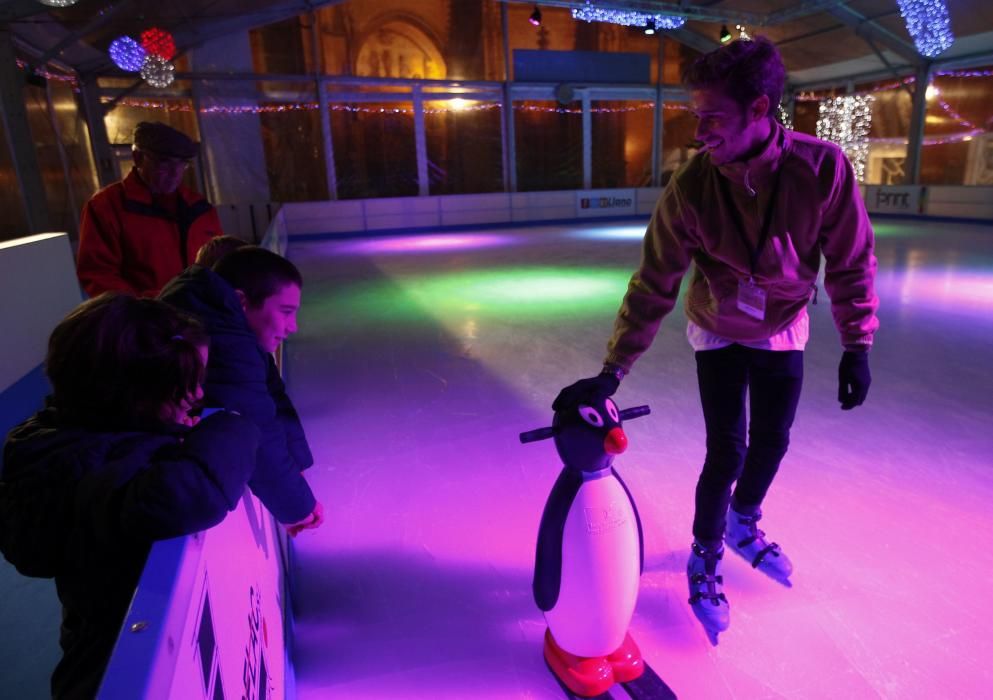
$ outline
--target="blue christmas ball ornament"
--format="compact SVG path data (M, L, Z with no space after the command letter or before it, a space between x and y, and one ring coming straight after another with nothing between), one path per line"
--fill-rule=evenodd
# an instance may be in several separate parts
M137 72L141 71L148 53L140 44L130 37L126 36L122 36L114 40L111 44L109 50L110 55L114 63L120 68L125 71L132 72Z

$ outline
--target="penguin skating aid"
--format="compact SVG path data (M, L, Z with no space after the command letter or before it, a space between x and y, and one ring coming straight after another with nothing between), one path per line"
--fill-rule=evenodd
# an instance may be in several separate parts
M539 528L533 589L534 597L548 624L543 648L546 662L569 697L610 698L609 688L619 682L628 694L639 700L676 698L666 684L645 664L628 628L636 603L643 562L642 529L633 498L612 464L614 456L624 452L628 441L621 422L650 413L648 406L642 406L619 411L613 401L606 397L594 403L556 412L552 426L520 434L522 444L552 437L564 465L546 503Z

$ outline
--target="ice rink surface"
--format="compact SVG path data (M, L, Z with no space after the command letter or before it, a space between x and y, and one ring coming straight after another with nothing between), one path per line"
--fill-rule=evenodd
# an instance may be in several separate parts
M551 699L563 697L541 658L544 621L530 595L535 539L544 502L561 467L551 441L521 446L517 433L551 423L550 401L563 385L598 372L617 306L639 258L644 222L537 227L366 239L291 243L290 254L306 278L299 332L287 346L287 379L317 460L307 475L327 512L325 527L296 538L294 661L300 698ZM879 219L876 224L881 327L871 357L873 384L866 405L843 413L835 400L841 348L823 287L812 315L804 390L788 454L764 507L762 526L794 561L793 588L780 587L731 554L724 561L725 589L731 605L731 627L713 647L687 604L685 572L695 484L705 451L693 356L680 303L615 397L620 408L648 403L653 415L625 424L631 447L614 462L636 499L645 529L645 571L631 630L645 657L682 699L837 698L989 698L993 690L993 595L993 226Z

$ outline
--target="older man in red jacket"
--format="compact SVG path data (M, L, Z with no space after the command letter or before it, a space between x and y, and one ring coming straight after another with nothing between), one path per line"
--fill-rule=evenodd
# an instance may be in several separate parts
M106 291L120 291L142 296L156 296L164 284L194 261L197 250L210 239L222 233L219 219L213 206L197 193L180 184L184 172L198 152L198 145L182 133L160 122L140 122L135 129L133 139L134 167L126 177L96 193L85 205L82 214L76 273L86 293L94 296Z

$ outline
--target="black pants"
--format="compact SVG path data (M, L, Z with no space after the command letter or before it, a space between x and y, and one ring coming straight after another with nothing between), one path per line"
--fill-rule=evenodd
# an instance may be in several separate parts
M788 449L790 429L793 423L802 385L804 352L756 350L735 344L722 349L696 352L696 359L701 400L706 427L706 458L696 489L696 508L693 526L693 536L705 546L716 546L722 541L727 511L732 499L731 490L737 480L733 498L736 511L749 514L758 510ZM746 419L746 395L749 400L750 421Z

